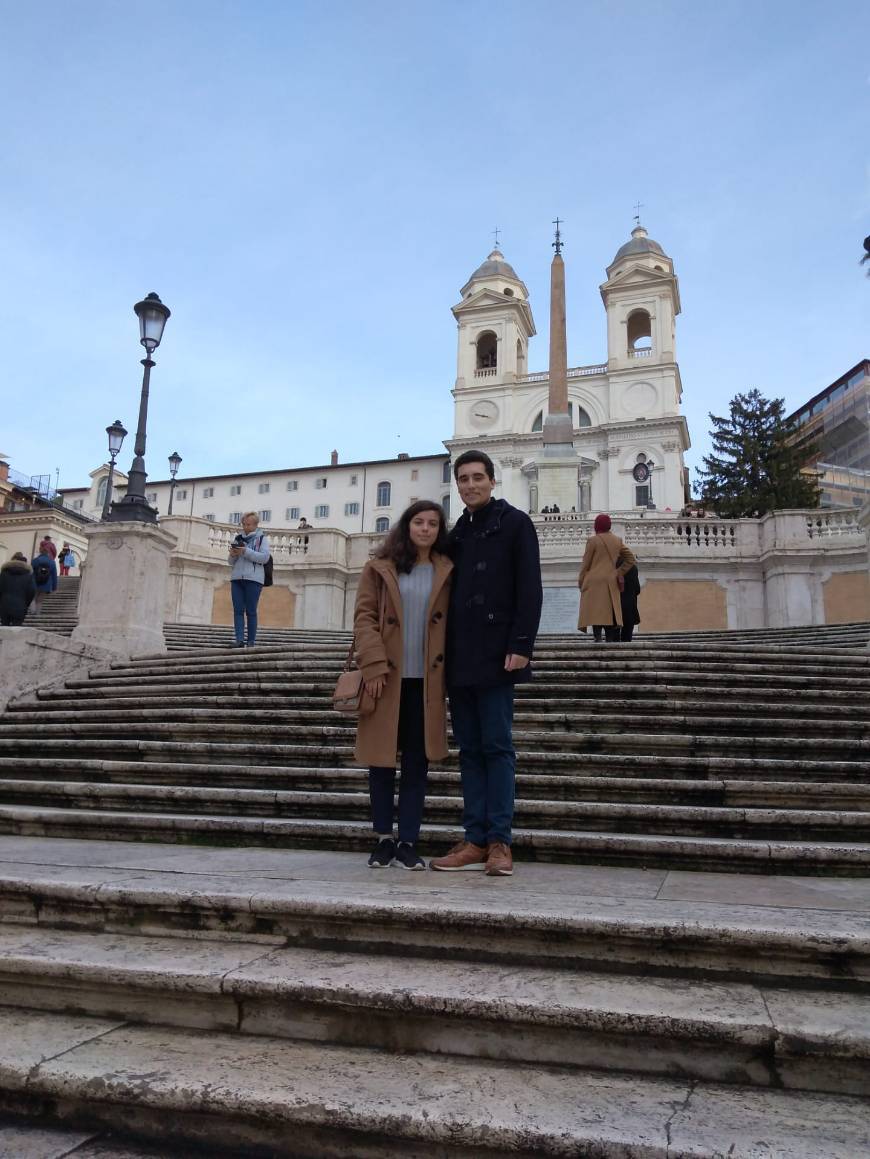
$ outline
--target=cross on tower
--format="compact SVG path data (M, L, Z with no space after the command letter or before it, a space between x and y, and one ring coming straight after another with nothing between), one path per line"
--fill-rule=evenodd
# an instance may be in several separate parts
M560 227L563 222L557 217L553 223L556 227L555 236L555 240L552 244L557 256L561 254L561 249L563 244L561 240Z
M635 212L634 219L636 227L640 225L640 210L645 207L644 204L638 201L634 206Z
M497 226L493 232L495 243L495 247L493 248L499 249L499 233L502 232Z

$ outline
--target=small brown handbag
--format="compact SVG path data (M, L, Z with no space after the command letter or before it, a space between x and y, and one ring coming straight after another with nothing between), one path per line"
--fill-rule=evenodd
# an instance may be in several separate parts
M332 696L333 708L344 715L360 718L370 715L376 707L376 701L365 691L365 683L361 669L357 668L354 656L355 638L351 642L343 669L339 676ZM385 598L385 590L382 581L379 596L379 630L383 629Z

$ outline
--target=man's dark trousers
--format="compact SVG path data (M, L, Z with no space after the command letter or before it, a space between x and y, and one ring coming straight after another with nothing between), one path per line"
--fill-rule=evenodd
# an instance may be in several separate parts
M512 739L514 688L512 682L487 687L453 686L449 694L453 734L460 750L460 767L464 802L463 823L466 840L481 847L498 842L510 845L513 813L516 757Z

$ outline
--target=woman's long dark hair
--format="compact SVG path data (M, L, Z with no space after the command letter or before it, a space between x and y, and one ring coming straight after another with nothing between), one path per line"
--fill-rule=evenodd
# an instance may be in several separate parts
M385 541L375 554L375 558L391 560L399 573L410 573L417 560L417 549L410 537L410 523L415 516L426 511L436 512L439 517L439 529L431 550L445 555L447 550L447 528L443 510L439 504L430 500L420 500L413 503L403 512L398 521L389 532Z

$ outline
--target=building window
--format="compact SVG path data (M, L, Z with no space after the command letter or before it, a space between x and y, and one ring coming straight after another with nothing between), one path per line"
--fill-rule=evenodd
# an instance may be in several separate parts
M202 498L210 498L214 496L214 487L204 487L202 493Z
M175 498L178 500L183 500L187 499L188 494L187 489L180 489L175 491Z
M386 517L379 517L375 523L375 533L384 533L388 531L390 527L390 520Z
M495 369L497 365L497 338L495 333L491 331L486 331L478 337L476 345L476 367L478 371L486 369Z
M97 491L97 506L102 507L105 501L108 480L107 476L100 480Z
M327 477L317 477L315 483L316 489L326 489L327 485Z
M411 469L411 481L417 481L419 477L419 469Z
M353 473L350 477L349 484L351 486L358 486L358 475Z
M445 520L449 521L450 517L450 493L447 493L442 496L441 504L445 519Z
M266 494L270 492L270 483L267 482L258 484L258 494Z
M271 509L265 509L258 512L259 521L263 523L271 522Z
M297 480L289 480L286 485L287 491L297 491L299 485Z
M72 501L71 508L75 510L82 510L84 502L82 499L77 499Z
M635 486L635 506L640 507L647 507L649 502L649 488L646 484L642 486Z
M627 319L627 335L628 349L630 354L642 351L648 352L652 350L651 327L651 319L649 313L644 310L634 310Z
M205 520L214 522L215 516L213 513L209 513L202 516Z
M241 523L242 512L231 512L228 517L228 522L231 524L237 525Z
M300 517L300 507L287 507L285 514L285 519L288 521L298 521Z
M451 463L449 459L443 463L442 472L442 483L451 483Z
M242 494L242 489L241 485L230 485L230 496L236 496Z
M146 500L151 504L155 504L157 501L157 492L150 492L146 494Z
M386 481L381 481L377 487L377 491L376 506L382 507L391 505L391 484Z
M324 504L322 505L316 505L314 512L315 518L321 519L329 517L329 506Z
M359 515L360 509L360 504L357 502L350 502L345 504L344 511L345 516L354 516Z

